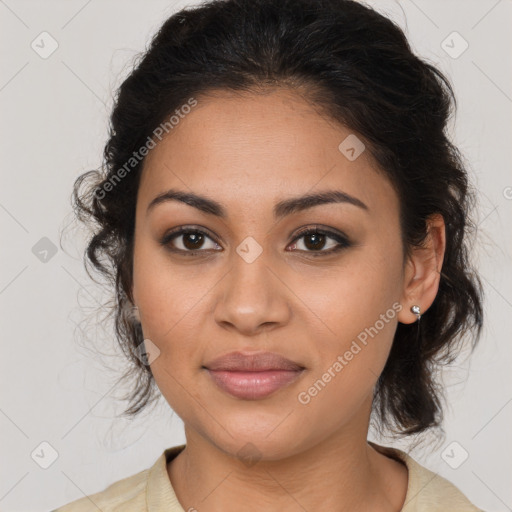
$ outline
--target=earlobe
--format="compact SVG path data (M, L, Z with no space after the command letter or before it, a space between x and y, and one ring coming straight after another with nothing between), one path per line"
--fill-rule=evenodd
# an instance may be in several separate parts
M424 314L432 304L438 292L446 244L445 235L445 225L443 217L439 214L434 214L427 219L427 235L421 247L412 247L412 254L407 262L407 267L404 280L404 287L400 303L404 306L397 318L400 323L409 324L418 320L418 313L410 308L416 306L419 310L419 315Z
M420 306L416 305L412 305L410 309L412 313L416 315L418 321L420 321L421 317L421 310Z

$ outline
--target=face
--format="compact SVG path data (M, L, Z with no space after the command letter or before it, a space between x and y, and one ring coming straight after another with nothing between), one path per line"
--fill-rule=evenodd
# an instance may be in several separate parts
M373 388L385 364L402 307L405 275L399 224L399 202L392 185L375 166L367 151L350 151L354 138L339 146L352 132L320 115L310 104L291 91L275 90L265 95L219 93L197 98L198 103L147 155L136 204L133 298L139 309L144 336L160 351L151 366L156 383L170 406L183 420L188 431L196 433L225 452L235 454L250 441L267 460L289 456L341 435L365 435ZM235 395L221 387L210 369L212 360L235 351L247 353L273 352L297 364L302 371L266 372L251 388L238 372L239 381L229 381L239 393ZM155 198L170 190L199 196L217 204L203 203L196 205L167 197L149 206ZM339 193L336 201L321 201L284 203L316 194ZM230 372L216 372L219 380Z

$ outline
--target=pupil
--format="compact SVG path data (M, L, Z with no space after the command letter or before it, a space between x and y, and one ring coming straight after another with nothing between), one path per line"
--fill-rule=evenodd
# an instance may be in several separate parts
M325 235L314 233L315 234L311 234L306 237L306 242L305 244L308 249L318 249L318 248L323 246L325 241ZM310 245L307 240L311 240L312 242Z
M189 233L184 236L184 244L187 249L191 249L192 250L196 249L202 245L203 240L203 236L199 233ZM190 243L188 242L193 241Z

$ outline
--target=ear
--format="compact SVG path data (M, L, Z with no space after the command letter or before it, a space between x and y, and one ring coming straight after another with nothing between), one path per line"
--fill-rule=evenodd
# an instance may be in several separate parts
M414 323L417 319L415 314L411 312L411 306L418 305L423 315L432 304L437 294L439 288L440 276L446 246L445 225L442 215L433 213L427 220L427 236L421 247L414 247L411 255L407 261L404 276L403 289L400 302L404 307L398 314L397 318L399 322L406 324Z

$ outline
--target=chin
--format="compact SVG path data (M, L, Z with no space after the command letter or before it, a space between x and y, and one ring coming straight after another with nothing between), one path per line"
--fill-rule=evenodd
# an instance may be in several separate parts
M221 424L229 426L225 430L219 426L212 433L211 429L212 423L208 423L208 430L203 432L203 436L219 449L228 455L238 458L248 466L254 465L256 461L269 461L280 460L292 456L301 451L303 441L296 435L300 430L300 426L295 424L291 421L285 425L286 419L283 423L283 416L262 419L260 414L260 420L243 417L239 414L237 418L231 418L223 417Z

